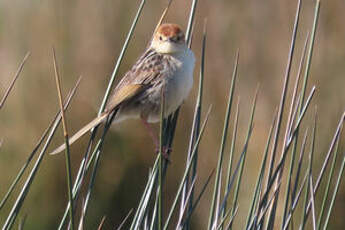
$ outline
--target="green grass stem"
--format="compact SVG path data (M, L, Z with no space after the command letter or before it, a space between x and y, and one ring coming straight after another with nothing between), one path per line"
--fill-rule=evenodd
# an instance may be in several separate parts
M242 178L247 152L247 147L244 152L243 158L241 161L238 179L237 182L235 189L234 197L232 206L237 206L238 199L241 183L242 185ZM252 105L251 113L250 118L248 125L248 129L246 139L246 146L247 144L248 146L251 135L251 132L253 128L253 123L256 106L257 102L257 98L259 89L259 86L258 86L255 93Z
M6 230L11 229L12 226L17 216L30 189L33 181L37 173L46 151L48 148L54 135L57 128L61 120L61 114L60 112L58 117L56 117L56 118L47 138L45 143L42 148L40 153L33 167L20 192L2 228L2 230ZM67 108L71 100L75 93L80 81L78 81L76 85L72 91L71 92L65 104L64 109L68 109Z
M296 40L300 14L301 4L301 0L298 0L297 8L295 18L290 46L287 64L286 68L284 81L279 108L278 115L277 123L275 131L275 135L273 139L272 150L272 155L271 153L272 158L270 162L270 166L268 174L268 181L271 179L273 167L275 160L276 153L278 145L279 136L280 136L282 120L285 107L287 93L290 76L291 69L294 53ZM273 229L274 224L276 215L276 211L278 200L280 190L278 187L277 198L273 202L273 204L270 210L269 218L268 222L267 229ZM279 173L278 178L282 177L284 166L283 164ZM286 144L284 143L282 149L281 153L281 158L283 158L284 149ZM284 142L286 142L287 141L285 137ZM288 134L286 131L286 138ZM277 183L275 186L277 187Z
M206 41L207 34L206 27L206 22L205 20L204 27L202 44L201 55L201 59L199 79L199 84L197 100L195 107L191 132L188 150L187 161L190 161L191 152L195 141L200 131L201 111L202 113L203 86L205 66ZM198 154L198 149L196 149L196 154L193 161L191 180L192 182L195 177L197 172ZM186 182L184 186L181 201L181 207L183 207L185 202L186 192L188 189L189 176L188 174ZM192 189L189 204L188 212L191 212L193 204L194 194L194 189ZM187 222L187 226L184 227L188 230L190 227L190 222ZM182 219L181 212L180 213L180 219Z
M184 172L183 176L176 195L172 206L169 213L163 229L166 230L167 230L170 223L171 218L174 211L176 207L177 203L182 191L184 182L185 182L187 175L189 172L191 168L191 163L194 156L195 156L196 150L200 142L201 138L202 137L208 120L211 109L211 107L210 107L206 115L205 120L200 131L200 133L195 143L192 154L191 159L191 161L187 165Z
M239 53L237 52L233 71L231 84L229 88L229 93L226 112L225 115L223 128L222 137L219 149L219 156L216 171L216 177L214 186L213 195L211 201L211 206L210 210L209 217L208 229L210 230L213 224L213 222L215 214L215 209L217 197L217 191L221 174L222 162L223 162L224 150L226 143L228 129L233 98L233 97L235 86L237 75L238 65Z
M334 171L337 157L338 153L338 149L340 140L339 138L336 143L335 149L334 152L330 170L328 174L327 184L324 193L322 203L318 219L317 226L317 230L321 229L321 222L323 218L325 211L326 204L329 192L331 186L331 182L334 175Z
M2 109L8 97L16 82L19 77L21 72L22 72L24 65L26 61L30 55L30 52L27 52L22 61L19 67L18 68L16 73L11 82L9 86L5 92L4 95L0 101L0 110Z
M298 86L302 72L303 64L305 59L308 41L309 39L309 33L308 33L305 40L304 46L300 60L298 72L292 97L291 102L291 104L288 119L289 119L287 123L288 125L285 132L289 134L285 135L284 141L285 139L286 141L287 135L290 135L292 125L293 121L292 117L294 105L298 105L295 102L297 94ZM288 208L290 195L291 193L291 180L293 172L295 162L296 150L297 145L294 145L292 149L291 157L290 161L289 170L285 194L284 211L283 210L282 228L285 221L285 220ZM293 196L292 199L290 200L293 200Z
M70 154L69 141L67 129L66 120L63 106L63 102L61 90L61 82L60 78L57 64L56 60L56 56L54 48L52 50L53 54L53 58L55 77L56 84L58 95L59 104L61 113L62 122L64 139L66 148L65 150L66 170L66 176L68 191L68 195L70 206L69 210L70 222L70 226L72 230L74 229L74 209L72 193L72 186L71 165Z
M261 165L258 177L256 181L255 189L253 195L251 205L248 214L246 222L246 229L248 229L252 216L254 209L255 204L258 203L255 201L259 200L260 196L259 195L260 188L262 184L263 178L265 171L267 158L268 156L269 148L271 141L273 131L276 120L276 116L278 115L275 115L270 129L265 148Z
M341 164L337 179L333 194L332 195L331 201L330 204L326 217L323 228L324 230L328 229L328 225L331 214L338 191L341 181L342 177L343 179L343 174L345 166L345 151L343 155L343 160Z

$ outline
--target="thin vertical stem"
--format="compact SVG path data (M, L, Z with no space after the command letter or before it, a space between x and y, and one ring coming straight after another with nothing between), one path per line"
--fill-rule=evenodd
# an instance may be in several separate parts
M74 210L73 205L72 184L71 167L70 152L69 145L69 141L66 122L65 115L63 107L63 104L61 90L60 78L58 68L56 61L56 57L54 48L52 49L53 53L54 69L55 74L55 78L58 94L60 108L62 120L63 129L63 133L66 147L65 151L66 169L66 174L68 189L68 195L70 206L69 212L71 227L72 230L74 229Z
M239 56L239 52L237 52L236 57L235 64L233 72L231 85L229 89L229 94L226 113L225 116L223 130L221 142L220 146L219 155L216 172L216 176L211 205L209 217L208 229L211 229L213 223L215 207L217 198L217 191L219 184L223 159L224 151L226 140L228 129L230 115L232 104L235 85L237 75L238 65Z
M330 205L326 218L324 225L324 230L327 230L328 225L331 214L332 208L333 208L336 196L341 182L342 177L343 179L343 174L345 166L345 157L344 155L343 159L339 172L337 180L333 194L331 200Z
M30 55L30 52L28 52L24 57L15 75L6 91L0 102L0 111L3 106L5 102L8 97L9 94L13 88L15 83L17 80L19 76L22 71L23 68L26 61Z
M290 76L291 68L295 47L297 32L299 23L299 19L301 6L301 1L303 0L298 0L293 30L288 57L287 65L286 67L284 83L279 108L277 123L275 131L275 135L273 139L272 156L269 169L268 176L268 181L271 179L273 167L275 160L276 153L278 145L278 141L281 129L281 125L284 111L285 103L288 87ZM269 229L273 229L275 219L275 215L280 189L278 187L277 195L273 202L273 204L270 211L268 224L267 227ZM284 163L282 168L280 173L279 171L278 179L282 176L284 165ZM285 145L286 139L285 137L282 153L281 158L283 158L283 156ZM277 183L274 187L277 188Z

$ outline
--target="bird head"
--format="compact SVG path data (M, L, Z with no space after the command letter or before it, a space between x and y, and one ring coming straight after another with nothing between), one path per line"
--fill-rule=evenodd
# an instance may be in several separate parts
M169 54L181 52L185 51L187 47L185 39L184 33L180 27L178 25L174 24L167 23L159 26L154 35L151 44L151 48L152 48L158 52L161 53Z

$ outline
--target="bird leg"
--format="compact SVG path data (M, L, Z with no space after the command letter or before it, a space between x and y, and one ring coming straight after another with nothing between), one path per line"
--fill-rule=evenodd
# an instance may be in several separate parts
M146 119L143 118L141 119L144 125L148 131L150 136L155 144L156 152L159 153L160 143L158 137L155 133L153 129L149 123L148 123ZM162 152L162 156L167 160L169 161L169 154L171 151L171 149L169 147L163 146Z

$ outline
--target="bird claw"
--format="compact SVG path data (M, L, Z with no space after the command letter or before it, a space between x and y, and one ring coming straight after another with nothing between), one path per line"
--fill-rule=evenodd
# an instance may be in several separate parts
M166 160L170 163L171 162L169 158L169 156L172 150L172 148L164 146L162 147L162 151L161 153L165 160ZM160 152L160 148L158 147L156 147L156 150L155 150L158 155Z

